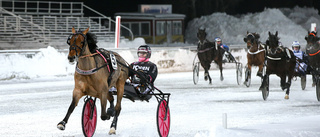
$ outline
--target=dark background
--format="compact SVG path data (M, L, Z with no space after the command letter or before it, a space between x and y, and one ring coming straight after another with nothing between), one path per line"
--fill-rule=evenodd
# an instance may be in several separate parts
M186 15L185 21L187 26L188 21L192 20L193 18L200 17L206 15L210 15L215 12L225 12L230 15L236 15L249 13L260 12L267 8L284 8L282 7L292 8L296 6L305 7L313 7L319 10L320 8L320 0L105 0L101 1L95 0L83 0L84 4L92 8L93 8L107 16L114 17L114 13L119 12L138 12L138 4L172 4L173 9L172 10L173 13L178 13Z
M210 15L215 12L225 12L230 15L235 15L250 13L260 12L267 8L292 8L296 6L305 7L313 7L319 10L320 8L320 0L59 0L55 0L54 1L65 2L84 2L84 4L94 9L107 16L114 18L114 13L119 12L138 12L138 4L172 4L173 9L172 13L178 13L187 15L185 19L186 23L194 18L199 17L206 15ZM53 1L53 0L41 0L44 1ZM91 13L84 13L90 16ZM36 1L38 0L31 0Z

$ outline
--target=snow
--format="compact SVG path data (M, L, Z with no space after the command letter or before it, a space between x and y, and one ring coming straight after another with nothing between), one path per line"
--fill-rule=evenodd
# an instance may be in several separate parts
M223 72L225 80L220 82L217 67L213 64L210 74L213 79L213 84L209 85L203 78L203 71L200 71L199 83L194 86L192 78L192 64L196 53L189 50L195 48L197 28L206 27L209 41L218 36L222 37L223 41L232 47L241 46L245 47L243 39L247 31L260 33L262 42L266 40L268 31L274 32L278 31L284 45L290 47L292 41L299 40L303 47L305 43L304 37L313 21L319 24L319 18L318 11L312 8L302 8L296 7L292 9L266 9L262 12L243 15L236 17L221 13L216 13L196 19L190 22L186 31L187 44L175 43L179 46L165 47L152 47L153 52L151 61L157 63L160 72L156 81L155 85L164 92L171 93L170 99L171 125L169 136L176 137L262 137L320 137L320 131L320 105L316 98L315 88L311 86L312 80L310 75L307 76L307 87L302 92L299 78L292 82L289 101L284 99L285 92L280 89L280 78L270 75L270 93L267 101L262 100L262 93L258 89L262 80L254 75L258 68L253 68L251 87L237 85L234 64L225 64ZM0 63L0 116L0 136L83 136L81 126L81 113L84 102L82 98L70 118L65 131L59 131L55 125L63 119L71 102L74 84L73 77L75 66L68 63L66 51L60 51L49 46L48 48L40 49L34 54L18 53L2 53ZM119 118L117 133L116 137L149 137L158 136L156 124L156 114L158 102L153 96L149 103L137 101L133 103L129 100L123 98L121 114ZM133 41L122 41L119 49L115 49L104 43L100 43L100 47L117 51L128 63L137 60L136 49L139 45L146 44L142 38L137 38ZM99 117L95 136L107 136L111 121L102 121ZM237 57L242 64L246 64L246 53L244 49L237 50L233 49L232 54ZM227 128L222 127L222 116L225 112L227 116ZM98 116L100 116L100 100L97 101Z

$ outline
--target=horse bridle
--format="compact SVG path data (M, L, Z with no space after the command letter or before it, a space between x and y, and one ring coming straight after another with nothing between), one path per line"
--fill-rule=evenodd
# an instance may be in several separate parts
M320 54L320 48L317 52L313 53L308 53L309 56L314 56L318 54L319 52ZM313 33L309 33L308 35L310 36L311 35L315 37L317 36ZM317 44L317 42L315 43L311 43L313 44Z
M76 54L76 56L79 56L83 53L83 49L84 51L86 44L87 46L87 40L86 42L87 38L85 34L83 34L80 30L76 33L70 34L68 38L66 43L70 46L69 49L69 51L74 50L75 50ZM76 44L76 40L77 40L79 33L82 37L83 35L84 40L80 43L84 46L82 48ZM71 39L74 35L75 36L72 46L71 43ZM79 55L78 55L77 48L81 50L80 51Z

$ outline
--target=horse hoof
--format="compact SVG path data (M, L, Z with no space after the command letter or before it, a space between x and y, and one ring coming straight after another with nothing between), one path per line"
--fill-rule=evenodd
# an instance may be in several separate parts
M65 130L65 125L67 124L63 121L62 121L58 123L57 128L61 130Z
M224 79L224 77L220 77L220 80L223 81Z
M287 93L284 98L285 99L289 99L289 95Z
M204 80L207 81L208 79L207 75L206 77L205 75Z
M111 119L110 118L110 116L101 116L101 118L103 121Z
M109 130L109 135L116 134L116 131L114 127L111 127L110 132Z

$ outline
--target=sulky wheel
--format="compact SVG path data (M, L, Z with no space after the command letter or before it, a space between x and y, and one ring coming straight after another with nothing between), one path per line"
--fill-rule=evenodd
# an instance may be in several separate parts
M195 63L193 70L193 81L195 85L198 83L199 77L199 63Z
M160 137L167 137L169 133L170 127L170 119L171 121L170 114L170 110L166 100L163 100L163 99L159 102L157 110L157 124L158 132Z
M320 81L318 79L317 81L316 88L316 92L317 100L320 101Z
M82 116L82 130L85 137L92 137L94 133L96 128L97 118L97 112L95 104L95 102L92 98L88 98L85 102L83 109Z
M264 100L267 100L269 93L269 77L267 77L266 80L266 85L262 90L262 95Z
M236 65L237 69L236 67L237 80L237 84L240 85L242 77L242 64L241 63L237 63Z

